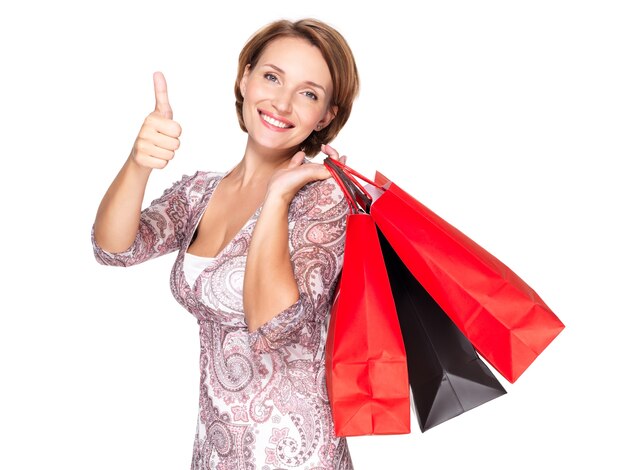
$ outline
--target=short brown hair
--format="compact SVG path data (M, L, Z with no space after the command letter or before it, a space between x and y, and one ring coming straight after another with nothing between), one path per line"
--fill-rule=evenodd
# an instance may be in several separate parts
M236 108L239 124L242 130L247 132L243 118L242 108L243 100L239 85L248 64L254 68L263 52L270 42L276 39L284 37L292 37L305 39L320 50L329 68L333 85L333 92L329 106L338 106L336 115L329 125L319 131L313 131L301 145L307 156L313 156L319 153L322 144L331 142L337 135L348 119L351 112L352 105L359 91L359 78L354 56L344 37L337 30L325 23L315 19L307 18L293 22L286 20L279 20L271 23L258 30L246 43L239 55L237 78L235 84Z

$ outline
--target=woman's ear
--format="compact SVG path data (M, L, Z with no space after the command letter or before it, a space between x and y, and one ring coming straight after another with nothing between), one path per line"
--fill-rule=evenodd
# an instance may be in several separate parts
M336 117L338 110L338 106L334 105L330 106L323 117L318 123L317 129L320 130L324 128L329 125L332 120Z
M246 90L248 78L249 78L250 70L250 64L247 64L239 84L241 96L245 97Z

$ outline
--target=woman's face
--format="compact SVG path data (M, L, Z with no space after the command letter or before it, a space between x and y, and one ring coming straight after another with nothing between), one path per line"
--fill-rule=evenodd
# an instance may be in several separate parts
M337 111L329 106L332 93L332 82L329 69L319 49L300 38L285 37L276 39L267 45L254 68L247 67L240 83L241 92L244 98L242 113L249 137L255 144L266 149L295 151L309 135L320 126L325 127L332 119Z

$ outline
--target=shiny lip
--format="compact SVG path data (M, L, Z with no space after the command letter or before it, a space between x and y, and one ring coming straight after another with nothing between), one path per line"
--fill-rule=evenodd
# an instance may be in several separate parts
M285 131L295 127L293 123L285 119L268 112L262 110L258 110L259 116L263 124L269 128L273 130ZM289 127L282 128L275 126L268 122L263 119L263 114L282 123L283 123Z

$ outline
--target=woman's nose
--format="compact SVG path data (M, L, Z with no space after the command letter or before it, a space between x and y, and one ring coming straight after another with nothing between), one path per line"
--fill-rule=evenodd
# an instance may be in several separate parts
M292 107L291 99L292 101L291 92L285 89L277 90L272 100L272 104L278 113L285 114L290 114Z

